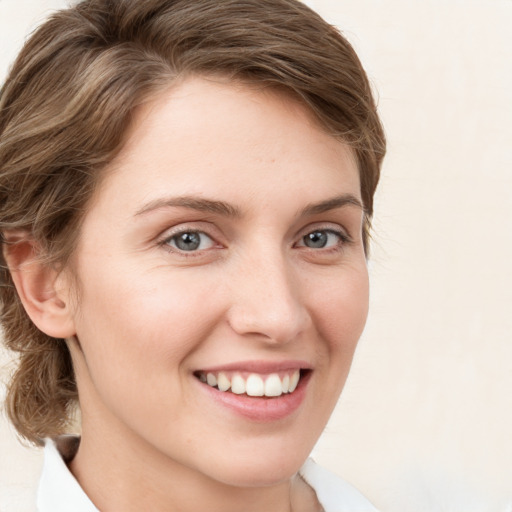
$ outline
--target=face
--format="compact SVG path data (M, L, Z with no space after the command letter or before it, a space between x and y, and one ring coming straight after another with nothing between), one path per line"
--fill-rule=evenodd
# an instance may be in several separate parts
M292 476L303 463L328 420L344 384L366 318L368 302L367 270L361 235L363 216L357 167L349 148L320 129L305 108L281 93L257 90L250 86L196 78L176 86L139 111L123 151L106 176L85 217L74 263L80 298L71 315L82 352L73 349L85 428L115 433L117 443L125 442L194 472L232 485L267 484Z

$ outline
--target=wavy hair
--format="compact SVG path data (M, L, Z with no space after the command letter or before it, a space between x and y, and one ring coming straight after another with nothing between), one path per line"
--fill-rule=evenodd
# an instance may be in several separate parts
M354 50L340 32L298 0L85 0L70 8L55 13L33 33L18 56L0 92L0 220L1 244L7 244L4 234L14 230L27 232L40 248L44 264L64 267L73 252L90 198L100 182L102 171L118 154L135 109L161 90L188 76L213 74L286 91L307 106L328 133L350 144L357 161L366 216L363 235L366 249L375 193L385 149L385 139L368 78ZM9 384L6 402L7 413L20 435L34 444L65 432L78 394L66 340L52 338L36 328L22 307L3 254L0 258L0 304L5 346L18 354L17 368Z

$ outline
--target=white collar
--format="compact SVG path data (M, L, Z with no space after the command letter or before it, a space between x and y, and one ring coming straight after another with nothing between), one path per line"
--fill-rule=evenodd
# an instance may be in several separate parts
M56 441L46 439L43 470L39 484L37 500L37 512L45 512L99 512L87 496L69 470L64 459L70 459L77 446L77 437L63 436ZM301 476L314 489L325 512L378 512L375 508L354 488L333 473L317 465L312 459L308 459L300 471Z
M330 471L318 465L313 459L309 458L302 467L299 473L310 486L315 490L317 497L325 512L378 512L376 508L356 489L350 484L339 477Z
M45 444L43 469L39 484L37 498L37 512L68 512L72 510L74 512L99 512L82 489L77 481L69 470L60 452L65 452L67 448L76 443L77 438L70 436L63 436L56 441L47 438Z

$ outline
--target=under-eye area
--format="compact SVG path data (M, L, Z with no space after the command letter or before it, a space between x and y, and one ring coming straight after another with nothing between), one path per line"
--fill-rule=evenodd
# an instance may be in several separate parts
M268 374L261 374L253 372L225 371L218 371L212 372L200 371L194 372L194 376L203 383L222 392L229 392L240 395L244 394L251 397L262 397L273 398L288 394L292 394L301 383L305 382L311 373L310 369L289 369L291 370L277 372Z

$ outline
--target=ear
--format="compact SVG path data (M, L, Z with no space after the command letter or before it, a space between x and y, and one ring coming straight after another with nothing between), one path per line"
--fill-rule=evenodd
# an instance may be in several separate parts
M38 245L30 237L28 233L20 231L3 232L3 254L21 301L28 315L36 326L43 332L52 337L59 338L67 338L75 334L74 322L70 300L70 284L63 273L40 261L40 251Z

